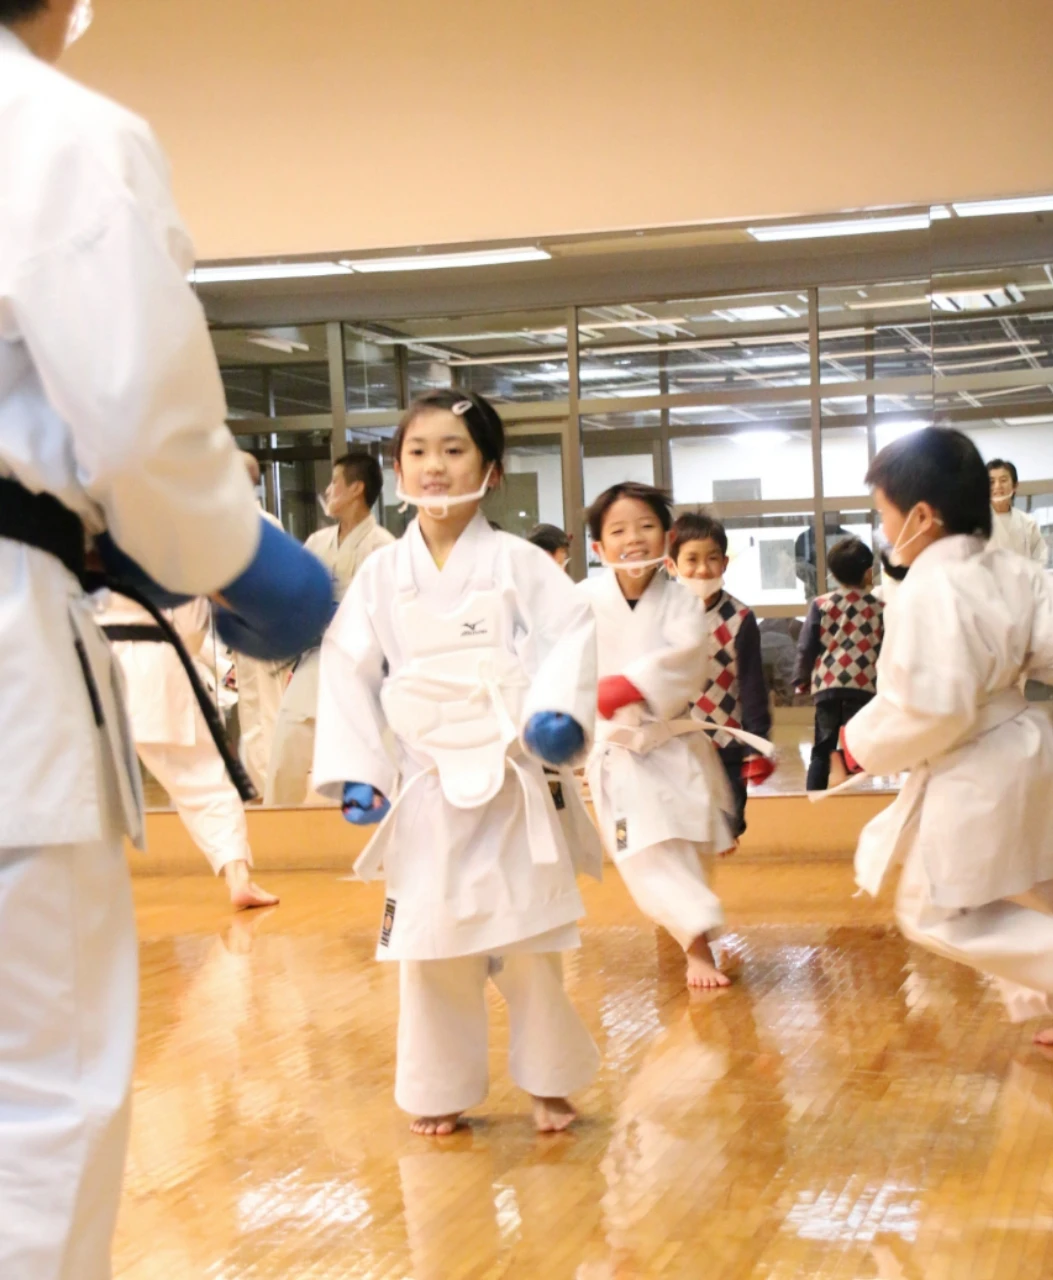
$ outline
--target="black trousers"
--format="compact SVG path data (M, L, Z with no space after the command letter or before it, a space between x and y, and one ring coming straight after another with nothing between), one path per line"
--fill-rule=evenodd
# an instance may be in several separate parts
M739 744L716 749L726 773L731 790L734 803L734 812L727 815L734 838L739 839L746 829L745 811L748 793L748 787L741 775L742 764L746 754L745 750Z
M831 754L838 748L841 729L865 706L872 700L874 694L855 690L833 691L815 704L815 735L806 784L808 790L826 790L828 786Z

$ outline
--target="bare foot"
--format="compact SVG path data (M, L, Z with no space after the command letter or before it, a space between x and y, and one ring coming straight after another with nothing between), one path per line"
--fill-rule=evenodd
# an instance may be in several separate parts
M421 1117L411 1123L410 1129L413 1133L424 1136L447 1136L454 1133L457 1128L461 1126L462 1120L460 1113L454 1113L448 1115L436 1117Z
M231 905L237 910L251 909L277 905L279 901L278 897L263 890L251 880L249 865L245 860L237 860L227 864L224 868L225 877L230 894Z
M689 988L713 989L731 986L731 979L719 970L709 943L704 934L691 944L686 953L687 961L687 984Z
M562 1132L568 1128L578 1116L576 1110L566 1098L556 1097L551 1098L533 1097L533 1112L535 1125L538 1131L544 1133Z

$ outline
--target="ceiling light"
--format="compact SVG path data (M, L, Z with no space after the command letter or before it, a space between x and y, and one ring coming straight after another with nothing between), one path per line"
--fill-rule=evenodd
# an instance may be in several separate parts
M988 216L1053 211L1053 195L1025 197L956 203L951 206L960 217Z
M548 252L535 246L524 246L497 249L434 254L426 253L396 257L380 257L341 261L340 265L345 269L359 273L375 273L446 269L543 261L550 260L551 256Z
M759 242L768 242L893 232L928 229L929 223L929 213L924 213L803 223L766 225L747 228L747 233Z
M989 288L950 293L933 293L932 302L935 309L942 312L980 311L1006 307L1023 300L1023 295L1014 284Z
M931 220L938 220L949 219L952 215L950 210L944 205L931 206L930 213Z
M197 284L230 283L269 280L291 279L346 275L351 274L348 267L332 262L268 263L262 262L236 265L194 267L189 276L190 283Z
M847 309L863 311L904 308L916 306L928 306L930 299L926 296L889 299L870 299L865 303L850 301L846 302Z
M786 306L780 305L753 305L714 310L714 315L728 322L734 321L757 322L781 320L787 318L798 318L798 312Z
M253 333L246 336L247 342L261 347L292 355L298 352L310 352L310 344L263 333Z

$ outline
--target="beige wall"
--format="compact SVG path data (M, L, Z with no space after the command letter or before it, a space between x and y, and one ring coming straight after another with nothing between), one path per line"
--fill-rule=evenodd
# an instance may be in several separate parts
M471 0L96 0L96 26L68 58L67 69L147 115L170 153L180 203L204 258L529 237L1053 189L1053 73L1053 2L1047 0Z

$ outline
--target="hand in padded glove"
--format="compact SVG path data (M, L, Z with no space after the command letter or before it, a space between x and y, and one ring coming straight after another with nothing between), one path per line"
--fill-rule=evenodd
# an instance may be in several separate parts
M563 713L544 711L533 714L523 732L523 740L530 751L550 765L559 766L573 759L581 753L586 742L583 728L571 717Z
M350 782L346 782L343 789L342 812L345 820L355 825L368 826L381 822L391 808L390 801L369 784Z
M644 695L622 674L600 678L597 691L597 706L600 716L605 719L610 719L621 707L645 701Z
M333 609L331 576L323 563L282 530L261 518L261 538L255 555L247 570L217 594L216 629L222 641L238 652L259 660L275 662L287 660L318 644L331 618Z
M747 756L743 761L741 768L741 778L746 784L759 785L769 778L776 770L776 761L758 754Z

